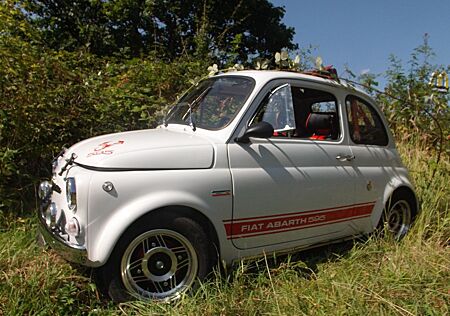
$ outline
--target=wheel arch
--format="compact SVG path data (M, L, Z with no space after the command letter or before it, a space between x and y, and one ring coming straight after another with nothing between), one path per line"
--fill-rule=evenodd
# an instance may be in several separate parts
M401 183L396 186L391 186L387 188L384 194L383 199L383 207L378 217L378 219L375 223L375 227L379 227L383 220L383 213L389 202L392 198L395 195L403 193L407 194L410 198L412 203L413 213L413 220L419 212L419 202L414 190L412 186L408 183Z
M123 223L119 226L122 227L114 237L107 238L104 233L108 230L107 228L99 235L94 246L93 256L96 258L96 266L100 266L106 263L111 255L114 249L124 235L136 225L140 225L148 221L161 220L170 216L177 216L190 218L199 224L207 235L210 238L217 253L217 261L220 257L220 249L221 247L217 232L211 219L206 216L205 213L200 210L200 208L181 204L176 204L172 205L165 205L151 209L149 208L145 211L140 212L135 218L123 218ZM122 214L124 212L118 212ZM115 228L120 228L116 226Z
M400 192L406 192L411 198L413 205L415 216L419 213L419 203L417 197L415 193L414 188L407 177L393 177L388 184L384 189L382 196L380 196L379 205L374 212L372 220L373 229L377 229L382 221L383 213L390 200L394 195Z
M414 218L418 215L419 211L419 203L416 195L414 191L411 187L403 185L398 187L394 190L390 196L391 198L395 195L403 193L409 196L411 200L413 209L413 214ZM388 203L389 200L388 200L384 203Z
M141 215L129 224L112 246L103 264L94 269L94 275L100 291L117 302L124 302L137 296L146 298L151 297L140 293L144 292L157 299L168 300L178 297L186 288L190 288L197 277L201 280L207 277L219 260L219 246L213 225L205 215L193 208L180 205L171 205L158 208ZM165 270L163 275L152 275L146 263L137 269L128 267L136 262L136 257L130 262L131 256L137 250L142 251L142 240L157 237L150 243L145 244L149 247L147 260L157 253L167 255L167 251L171 252L175 259L161 260L162 267L155 269L164 269L164 260L170 269ZM181 275L179 284L178 273L172 270L174 262L180 262L177 260L185 260L191 262L187 265L196 269L189 268L185 275ZM140 278L145 277L164 284L165 288L161 285L151 288L145 286L142 288L134 282L129 282L136 277ZM176 240L180 243L168 247L173 250L168 250L165 242L160 242L157 236L162 239L162 234ZM177 254L172 251L178 251L184 247L186 252L193 251L198 255L183 255L184 259L180 257L182 253ZM168 279L159 280L155 277L163 277ZM144 259L144 253L142 252L140 260ZM183 271L178 269L178 264L175 265L177 271ZM171 277L177 273L176 279ZM153 241L160 244L155 245Z
M220 244L217 232L211 220L202 212L192 207L183 205L168 205L155 209L144 214L133 222L129 226L135 225L141 221L146 220L146 216L151 218L158 217L164 218L168 214L174 215L178 217L186 217L191 219L198 223L202 228L206 234L211 240L216 248L217 254L219 257L220 253ZM126 229L123 234L127 232L128 228Z

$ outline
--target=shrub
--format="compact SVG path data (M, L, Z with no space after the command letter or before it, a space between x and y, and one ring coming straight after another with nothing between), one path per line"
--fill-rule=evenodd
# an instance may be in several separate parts
M7 210L23 216L23 209L31 209L35 204L34 191L39 179L50 175L50 159L60 151L62 146L68 146L82 139L105 133L134 129L154 127L160 119L166 106L175 100L178 94L189 85L189 79L202 73L205 66L200 62L181 59L168 64L155 57L138 58L130 60L121 60L101 58L81 51L75 52L54 51L40 46L38 37L21 17L21 12L17 8L3 4L0 8L0 25L5 31L0 33L0 209L4 216Z

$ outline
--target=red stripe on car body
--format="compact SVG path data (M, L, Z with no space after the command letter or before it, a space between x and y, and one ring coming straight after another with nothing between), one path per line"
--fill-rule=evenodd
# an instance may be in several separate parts
M343 209L368 205L374 205L375 201L371 202L369 202L353 204L343 206L320 209L307 211L300 211L292 213L286 213L271 215L260 216L244 218L236 219L231 219L223 220L224 223L231 222L237 223L235 222L237 222L250 220L268 218L275 218L286 216L290 216L300 214L305 214L303 215L332 210L338 210Z
M375 203L371 202L352 205L313 211L300 212L258 217L239 219L232 221L228 220L224 221L225 231L226 229L227 239L236 238L242 238L284 232L294 230L331 224L349 220L367 217L371 215Z

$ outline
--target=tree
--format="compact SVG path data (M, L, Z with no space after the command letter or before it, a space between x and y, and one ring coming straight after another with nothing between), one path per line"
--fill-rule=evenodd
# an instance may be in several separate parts
M200 57L210 56L222 62L235 61L246 62L249 56L259 55L266 57L283 48L296 49L297 45L292 43L294 33L294 29L285 25L281 21L285 12L283 8L274 6L267 0L230 0L226 1L212 0L120 0L116 1L106 0L79 0L75 1L59 0L22 0L29 18L41 31L48 46L55 49L74 50L83 48L95 54L104 56L123 54L133 57L154 52L171 60L180 56L196 53Z

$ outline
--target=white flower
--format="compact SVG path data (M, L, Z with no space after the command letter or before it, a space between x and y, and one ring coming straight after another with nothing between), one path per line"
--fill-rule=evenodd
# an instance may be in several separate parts
M264 61L257 61L256 65L256 69L259 70L263 70L267 69L269 65L269 61L266 59L262 60Z
M323 62L321 57L319 56L318 56L315 61L315 65L317 69L322 70L323 68Z
M208 67L209 76L211 76L215 75L218 71L218 66L217 64L213 64L213 65Z
M281 55L278 51L275 55L275 63L278 64L280 63L281 59Z

